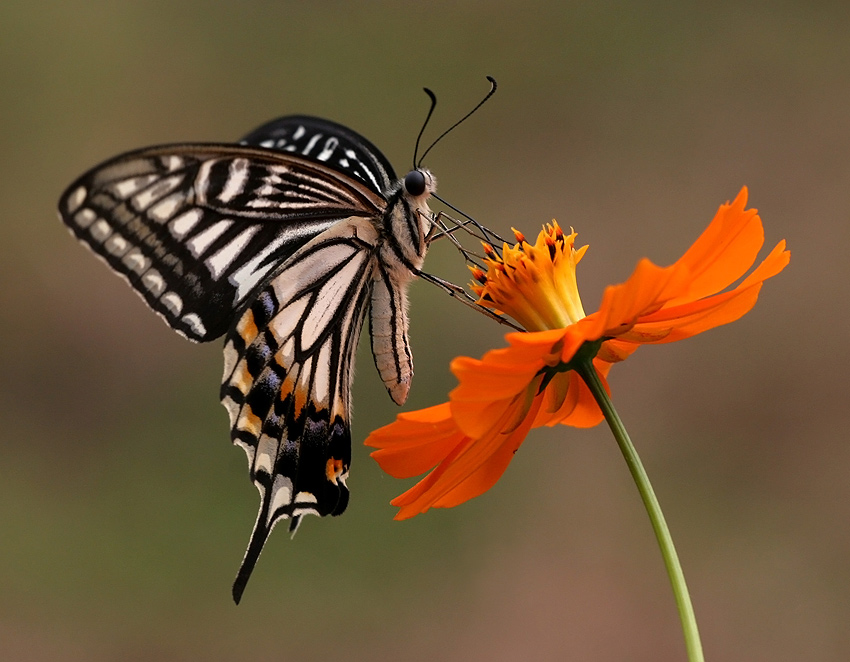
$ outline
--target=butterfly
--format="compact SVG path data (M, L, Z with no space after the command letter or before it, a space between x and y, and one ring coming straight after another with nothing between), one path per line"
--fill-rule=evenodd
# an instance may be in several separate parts
M436 195L436 178L420 164L431 148L488 100L496 90L496 81L487 76L492 88L479 104L436 139L417 161L419 142L436 105L436 96L426 88L432 104L415 144L413 168L400 180L384 155L368 139L333 121L305 115L286 116L261 125L236 144L176 144L143 148L114 157L86 172L68 187L59 200L59 216L75 236L126 281L169 326L193 342L206 342L224 336L224 368L220 396L229 416L232 442L246 451L250 475L261 496L258 515L232 591L238 604L271 530L280 519L288 519L293 533L304 515L340 515L349 502L348 477L351 460L350 404L354 354L367 313L374 363L394 403L405 403L414 371L408 332L407 287L419 275L477 310L517 329L502 317L476 304L463 289L421 270L429 245L438 236L448 237L472 265L476 260L453 236L457 229L500 246L500 237ZM450 228L427 206L432 196L467 218Z
M416 167L399 180L388 161L372 143L343 125L311 116L287 116L262 125L237 144L180 144L151 147L125 153L96 166L72 183L59 200L60 217L75 236L120 275L169 326L192 341L205 342L224 336L224 370L220 398L229 415L232 441L246 451L251 477L260 494L259 513L232 592L237 604L274 524L287 517L294 532L304 514L340 515L350 498L346 482L351 461L350 394L354 356L364 318L369 314L372 350L376 367L393 401L406 402L414 367L408 334L407 287L422 268L433 226L427 198L436 190L436 179L427 169Z

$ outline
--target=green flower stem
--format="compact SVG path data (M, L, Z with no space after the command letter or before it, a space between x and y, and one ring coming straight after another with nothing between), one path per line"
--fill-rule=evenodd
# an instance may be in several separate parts
M658 501L645 470L624 426L613 405L590 359L574 362L573 367L587 385L601 409L618 444L639 491L653 527L672 586L683 630L689 662L703 662L704 658L697 625L685 578L669 530Z

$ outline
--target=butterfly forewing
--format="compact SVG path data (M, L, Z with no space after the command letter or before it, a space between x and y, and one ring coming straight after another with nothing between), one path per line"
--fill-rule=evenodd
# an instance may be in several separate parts
M278 150L298 155L325 165L361 183L373 191L383 195L397 179L391 165L379 150L365 138L341 125L324 119L307 116L289 116L268 122L243 138L242 143Z
M113 159L79 178L60 199L60 214L73 233L118 272L174 328L193 340L204 341L218 337L232 325L234 314L276 266L312 238L347 216L376 217L386 204L380 196L333 169L295 155L244 146L224 145L176 145L138 150Z

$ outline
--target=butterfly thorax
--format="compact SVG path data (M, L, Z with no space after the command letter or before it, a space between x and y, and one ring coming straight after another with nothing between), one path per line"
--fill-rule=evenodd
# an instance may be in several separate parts
M410 281L422 267L428 248L428 237L432 224L432 213L428 205L428 199L436 190L436 179L428 170L418 169L424 177L424 191L415 195L406 189L405 180L399 180L388 195L388 204L382 220L384 226L380 230L385 241L381 253L386 263L398 267L393 275L397 281Z

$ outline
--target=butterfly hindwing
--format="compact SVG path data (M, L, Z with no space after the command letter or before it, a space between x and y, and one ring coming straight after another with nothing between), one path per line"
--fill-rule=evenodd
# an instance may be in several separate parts
M337 171L299 156L266 149L232 145L174 145L140 150L114 158L80 177L60 199L60 214L73 233L118 272L171 327L195 341L207 341L222 335L232 324L233 316L275 266L315 236L348 216L376 217L386 205L383 198Z
M260 508L248 550L233 590L237 600L276 521L289 518L294 530L302 514L339 515L349 502L345 483L350 463L350 384L356 347L374 279L378 232L367 219L347 218L317 237L281 265L228 335L225 347L225 369L220 397L229 414L233 442L246 450L251 477L260 493Z

